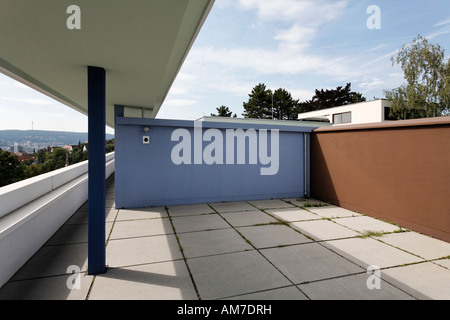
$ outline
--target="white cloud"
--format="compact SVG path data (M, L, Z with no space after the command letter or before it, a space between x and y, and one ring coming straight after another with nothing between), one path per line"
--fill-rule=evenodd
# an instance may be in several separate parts
M304 27L298 24L294 24L290 29L285 30L281 30L275 35L274 39L280 41L280 48L291 51L294 50L298 51L306 49L310 43L315 37L317 33L317 28L309 27Z
M314 96L315 92L316 91L311 90L299 89L295 89L291 90L287 89L286 90L291 93L292 97L295 99L299 99L299 101L304 101L309 100Z
M450 24L450 18L447 19L442 21L435 24L434 27L442 26L443 25Z
M449 22L444 24L444 23L439 24L440 26L444 26L443 27L439 29L434 32L433 32L426 36L427 39L432 39L442 35L445 35L450 33L450 20Z
M312 73L333 76L339 76L345 73L350 76L351 71L347 68L343 62L343 57L331 58L318 56L295 50L285 50L281 47L273 50L256 48L235 48L225 49L208 47L194 49L191 53L191 61L199 66L206 63L216 66L217 69L225 68L229 71L244 71L262 75L277 75L296 75L306 73Z
M64 117L65 117L65 115L61 113L51 112L38 112L38 114L43 115L49 117L57 118Z
M6 96L7 97L2 97L2 99L9 101L17 102L26 104L39 105L50 105L54 104L49 100L47 100L36 98L21 98Z
M273 20L280 21L294 21L303 24L320 24L324 22L333 20L341 14L343 9L347 7L348 0L342 1L310 0L275 0L239 0L239 3L242 8L249 10L256 10L258 18L267 21Z
M184 87L176 86L172 86L170 90L170 94L176 95L185 94L187 91L188 90Z
M363 87L363 93L374 89L379 88L385 83L384 81L377 77L365 77L360 83L359 85L362 89Z
M13 87L22 88L29 88L29 87L22 83L17 81L15 81L13 85L15 86Z
M196 79L197 78L193 75L185 72L179 72L176 78L177 80L184 81L191 81Z
M169 106L174 106L178 107L189 106L195 105L198 101L197 100L181 99L169 99L164 102L164 105Z
M297 75L307 73L342 77L343 74L351 76L351 68L347 67L343 57L333 57L321 56L308 50L312 41L319 35L320 27L324 24L338 18L347 6L348 1L307 0L238 0L237 7L241 9L254 11L258 20L267 26L273 24L274 27L267 36L272 38L275 42L273 46L268 45L261 47L250 47L245 45L228 47L213 46L205 47L196 47L191 50L188 60L197 74L200 69L207 69L214 72L223 73L223 69L229 73L242 74L243 72L261 75ZM205 73L206 79L212 76Z
M326 23L334 20L341 16L347 6L347 0L341 1L315 0L279 0L275 1L271 0L239 0L240 6L247 10L254 10L259 20L264 23L278 22L285 25L290 23L290 27L277 30L274 38L284 50L301 50L307 48L311 41L315 39L321 26Z

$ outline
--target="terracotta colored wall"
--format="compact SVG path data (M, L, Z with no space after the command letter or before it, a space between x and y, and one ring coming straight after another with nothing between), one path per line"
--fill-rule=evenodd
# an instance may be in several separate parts
M403 227L450 242L450 117L439 117L441 118L387 122L369 125L355 125L318 128L311 135L311 196L355 211L398 224Z

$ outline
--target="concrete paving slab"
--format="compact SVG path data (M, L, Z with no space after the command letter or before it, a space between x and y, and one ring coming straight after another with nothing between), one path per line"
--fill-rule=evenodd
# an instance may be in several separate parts
M187 261L201 298L205 300L212 299L218 299L260 291L275 288L286 286L291 284L280 272L255 250L190 259Z
M214 211L208 204L204 203L202 204L196 204L182 205L168 206L169 215L172 216L195 215L209 213L214 213Z
M51 246L46 246L41 248L11 279L12 281L19 280L51 276L62 275L70 273L67 270L69 266L74 265L79 267L81 272L87 271L87 260L88 252L87 243L82 243L78 244L63 245Z
M430 262L427 262L405 266L401 266L384 270L382 270L381 277L401 289L410 294L418 299L425 300L433 299L440 300L450 300L450 270Z
M117 221L130 220L146 219L159 218L163 218L168 217L166 210L164 207L146 207L148 208L130 209L120 209L117 216Z
M282 199L282 200L290 203L296 206L298 206L302 207L307 201L307 199L303 198L286 198Z
M167 218L162 218L160 219L131 220L123 221L116 221L110 236L110 240L136 237L151 236L158 235L173 234L174 232L169 219Z
M450 270L450 258L446 258L444 259L434 260L433 262Z
M326 206L330 204L327 203L313 198L304 198L301 197L297 198L287 198L282 200L292 203L296 206L302 207L306 205L306 204L313 205L322 205Z
M241 227L237 229L252 245L259 249L263 248L280 246L304 243L313 241L303 235L289 227L284 225L276 224L269 225L253 226L245 227Z
M368 266L373 265L383 268L424 261L423 259L371 238L353 238L349 239L345 239L329 241L322 243L327 247L357 264L366 269Z
M29 280L14 281L6 283L0 290L0 300L85 300L88 294L90 286L92 282L93 276L86 275L85 273L80 273L82 274L61 275ZM74 279L79 275L79 287L75 287L72 285L77 284Z
M197 295L186 266L184 260L156 263L130 267L108 269L106 274L97 275L89 296L89 300L188 300L197 299Z
M374 237L381 241L404 250L428 260L432 259L436 259L444 257L450 256L450 243L446 242L424 235L412 231L410 232L406 232L387 234L380 237Z
M88 212L87 207L84 209L80 208L73 214L65 224L67 225L76 224L87 224L88 222ZM108 222L112 222L115 220L118 210L113 208L106 208L105 213L105 221Z
M115 190L113 189L106 189L105 192L105 199L115 199Z
M326 202L312 198L301 198L296 201L298 201L303 204L302 206L318 205L325 206L329 206L330 204Z
M230 212L221 213L220 215L230 224L234 227L247 226L259 224L272 223L277 222L277 220L265 213L261 211L257 210L252 211Z
M317 243L307 243L303 244L278 248L263 249L260 252L288 278L295 284L300 284L306 282L331 278L363 272L365 270Z
M142 264L166 261L181 259L182 257L175 235L161 235L155 236L133 238L114 240L110 240L106 248L106 262L108 267L121 267Z
M401 228L397 226L374 218L366 216L360 216L356 217L352 217L339 219L335 219L336 223L343 225L351 229L359 232L364 234L364 233L372 231L375 232L393 232L401 230Z
M114 208L106 208L105 217L105 221L108 222L113 222L115 219L117 215L118 210Z
M258 200L246 201L259 209L268 209L287 208L294 207L293 205L284 201L280 199L270 199L266 200Z
M207 230L230 228L232 227L219 215L217 214L202 214L204 215L187 216L183 216L173 217L172 220L175 230L178 233Z
M73 244L78 243L88 243L88 224L79 224L77 225L63 225L47 242L44 246L53 245ZM105 222L105 240L107 239L110 233L113 223L111 222Z
M402 291L379 278L379 289L375 288L369 289L367 282L371 274L363 273L365 274L357 274L320 281L303 284L298 286L310 299L315 300L414 300L414 298Z
M105 198L105 204L106 208L115 208L115 198L108 197L110 198Z
M273 216L284 221L290 222L297 221L311 220L322 219L322 217L318 215L305 210L300 208L288 208L284 209L266 210L268 211L266 212Z
M87 201L81 205L78 209L77 211L88 211L88 201Z
M65 224L65 225L82 224L87 224L88 222L88 212L87 210L85 211L76 211L69 219Z
M326 220L313 220L309 221L305 221L293 222L289 224L298 230L302 233L318 241L336 239L354 237L360 235L357 232L349 229L332 221Z
M233 229L229 228L230 229L222 229L207 231L203 231L179 234L178 236L184 255L188 258L227 253L254 249Z
M331 205L326 205L328 206L320 207L306 207L306 209L321 216L325 218L337 218L346 217L361 216L361 214L352 211L339 207Z
M229 212L246 211L250 211L255 210L255 207L246 202L242 201L238 201L236 202L230 202L210 203L210 204L217 212L222 213Z
M223 299L226 300L284 300L309 300L296 286L290 286L281 288L267 290L243 295L235 296L229 298Z

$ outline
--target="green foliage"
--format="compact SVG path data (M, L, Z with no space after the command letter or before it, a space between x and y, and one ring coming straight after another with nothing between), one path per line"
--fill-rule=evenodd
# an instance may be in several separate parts
M232 115L232 111L227 107L223 105L221 106L216 108L218 114L211 114L211 116L227 117L231 117Z
M392 65L397 64L401 65L406 83L397 88L384 91L386 97L391 103L391 118L398 119L403 119L433 117L450 114L450 61L444 62L444 49L437 44L431 44L428 40L419 35L414 39L412 43L405 45L400 49L396 57L391 57Z
M249 100L243 104L244 110L243 116L247 118L270 119L272 114L271 108L272 106L272 91L269 89L267 89L265 84L260 83L254 87L249 95Z
M339 86L335 89L327 90L322 89L320 90L316 89L315 94L312 99L301 103L301 108L303 112L313 111L318 110L340 106L366 101L366 97L363 97L361 93L353 92L351 90L351 83L347 83L345 87Z
M249 95L249 100L243 104L244 110L243 116L247 118L269 119L290 120L297 120L298 114L300 110L298 100L293 99L291 95L287 90L280 88L274 91L267 89L265 84L260 83L254 87Z
M58 169L65 167L65 166L88 160L88 151L82 151L85 144L79 143L78 146L73 146L72 152L68 152L65 148L54 148L52 152L48 152L47 148L40 149L34 154L36 157L36 161L27 160L20 163L16 155L7 151L0 150L0 187L25 179ZM114 139L106 141L105 151L108 153L114 151Z
M16 177L19 165L19 161L16 155L11 153L7 151L0 150L0 187L7 185L14 182Z
M252 91L249 95L249 100L243 104L244 108L243 116L249 118L268 119L291 120L298 120L298 113L317 110L366 101L366 98L360 93L351 91L351 83L347 83L345 87L340 86L335 89L329 90L315 90L315 94L310 101L301 102L297 99L293 99L291 93L281 87L273 92L264 85L260 83L254 87Z
M299 105L299 101L292 98L291 93L284 89L280 88L275 90L273 96L273 115L274 119L285 120L297 120L298 116L300 112Z
M115 144L114 144L115 142L114 137L113 139L107 140L106 143L105 152L108 153L113 152L115 149ZM87 153L86 156L87 158Z

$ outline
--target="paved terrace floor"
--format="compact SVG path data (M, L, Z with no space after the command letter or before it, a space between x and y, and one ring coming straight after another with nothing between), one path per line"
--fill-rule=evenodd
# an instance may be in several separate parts
M167 299L206 300L213 299L296 300L337 299L450 299L450 244L370 217L311 199L283 199L189 205L122 210L114 209L114 180L110 179L107 189L106 241L107 273L95 276L87 275L87 203L83 205L0 291L0 299ZM379 278L375 278L377 273L368 273L367 268L372 265L379 266ZM71 265L79 266L81 272L76 283L77 274L72 274Z

